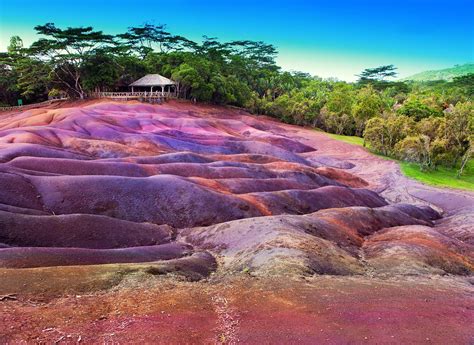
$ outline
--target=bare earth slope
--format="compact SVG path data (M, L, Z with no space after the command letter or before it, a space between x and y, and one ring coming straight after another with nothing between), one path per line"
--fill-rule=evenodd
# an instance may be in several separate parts
M373 156L364 149L330 139L323 133L284 124L233 109L172 102L159 106L93 101L0 115L0 341L128 342L315 343L467 343L472 342L473 292L470 281L474 266L474 193L428 187L403 177L395 163ZM432 331L437 325L445 331Z

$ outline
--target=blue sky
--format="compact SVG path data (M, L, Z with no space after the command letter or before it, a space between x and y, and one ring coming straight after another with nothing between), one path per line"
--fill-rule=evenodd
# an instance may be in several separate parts
M382 0L282 1L276 0L240 1L182 0L100 1L84 0L78 1L0 0L0 50L5 50L10 36L19 34L27 46L37 38L32 27L52 21L59 26L91 26L109 33L118 33L126 31L127 27L145 23L166 24L171 32L196 40L205 35L226 40L242 39L259 40L274 44L280 52L277 61L285 70L299 70L323 77L336 77L343 80L354 80L361 69L387 64L397 65L401 78L423 70L443 68L474 61L474 0Z

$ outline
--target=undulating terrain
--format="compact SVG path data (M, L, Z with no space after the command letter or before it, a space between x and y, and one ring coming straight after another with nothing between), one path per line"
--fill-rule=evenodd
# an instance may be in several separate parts
M0 342L26 342L282 343L418 343L467 344L474 342L472 321L474 317L472 274L474 267L474 193L426 187L401 175L396 163L373 156L364 149L331 139L322 132L282 124L235 109L174 102L158 105L90 101L0 114Z

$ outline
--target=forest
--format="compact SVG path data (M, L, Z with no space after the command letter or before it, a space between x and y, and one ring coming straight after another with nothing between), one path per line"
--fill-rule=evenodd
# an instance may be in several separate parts
M169 32L165 25L144 25L130 28L122 34L110 35L89 27L70 27L62 29L51 23L34 27L40 38L27 48L20 37L13 36L6 52L0 53L0 106L16 105L19 98L26 104L38 102L61 95L82 100L95 91L127 90L130 83L148 73L158 73L177 81L180 97L194 101L241 107L253 113L268 115L288 123L318 128L331 133L363 137L365 145L375 152L404 161L417 163L424 170L435 169L440 166L456 169L458 176L462 175L471 158L474 135L474 73L458 77L450 81L397 81L397 68L392 65L381 66L361 71L356 82L350 83L333 79L324 79L297 71L284 71L276 64L277 48L264 42L247 40L223 42L213 37L204 36L200 43Z

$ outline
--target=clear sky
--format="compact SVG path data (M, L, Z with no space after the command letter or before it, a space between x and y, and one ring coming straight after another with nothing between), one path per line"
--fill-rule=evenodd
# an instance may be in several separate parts
M394 63L399 69L400 78L425 70L443 68L474 61L474 0L323 0L319 1L287 0L253 0L228 1L222 0L118 0L112 1L74 0L0 0L0 50L5 50L10 36L19 34L27 46L38 38L33 29L35 25L53 22L60 27L71 26L90 26L112 34L126 31L127 27L146 23L167 24L169 31L198 41L202 35L217 37L223 41L239 39L260 40L273 44L279 49L278 64L286 70L299 70L323 77L334 77L350 81L364 68Z

